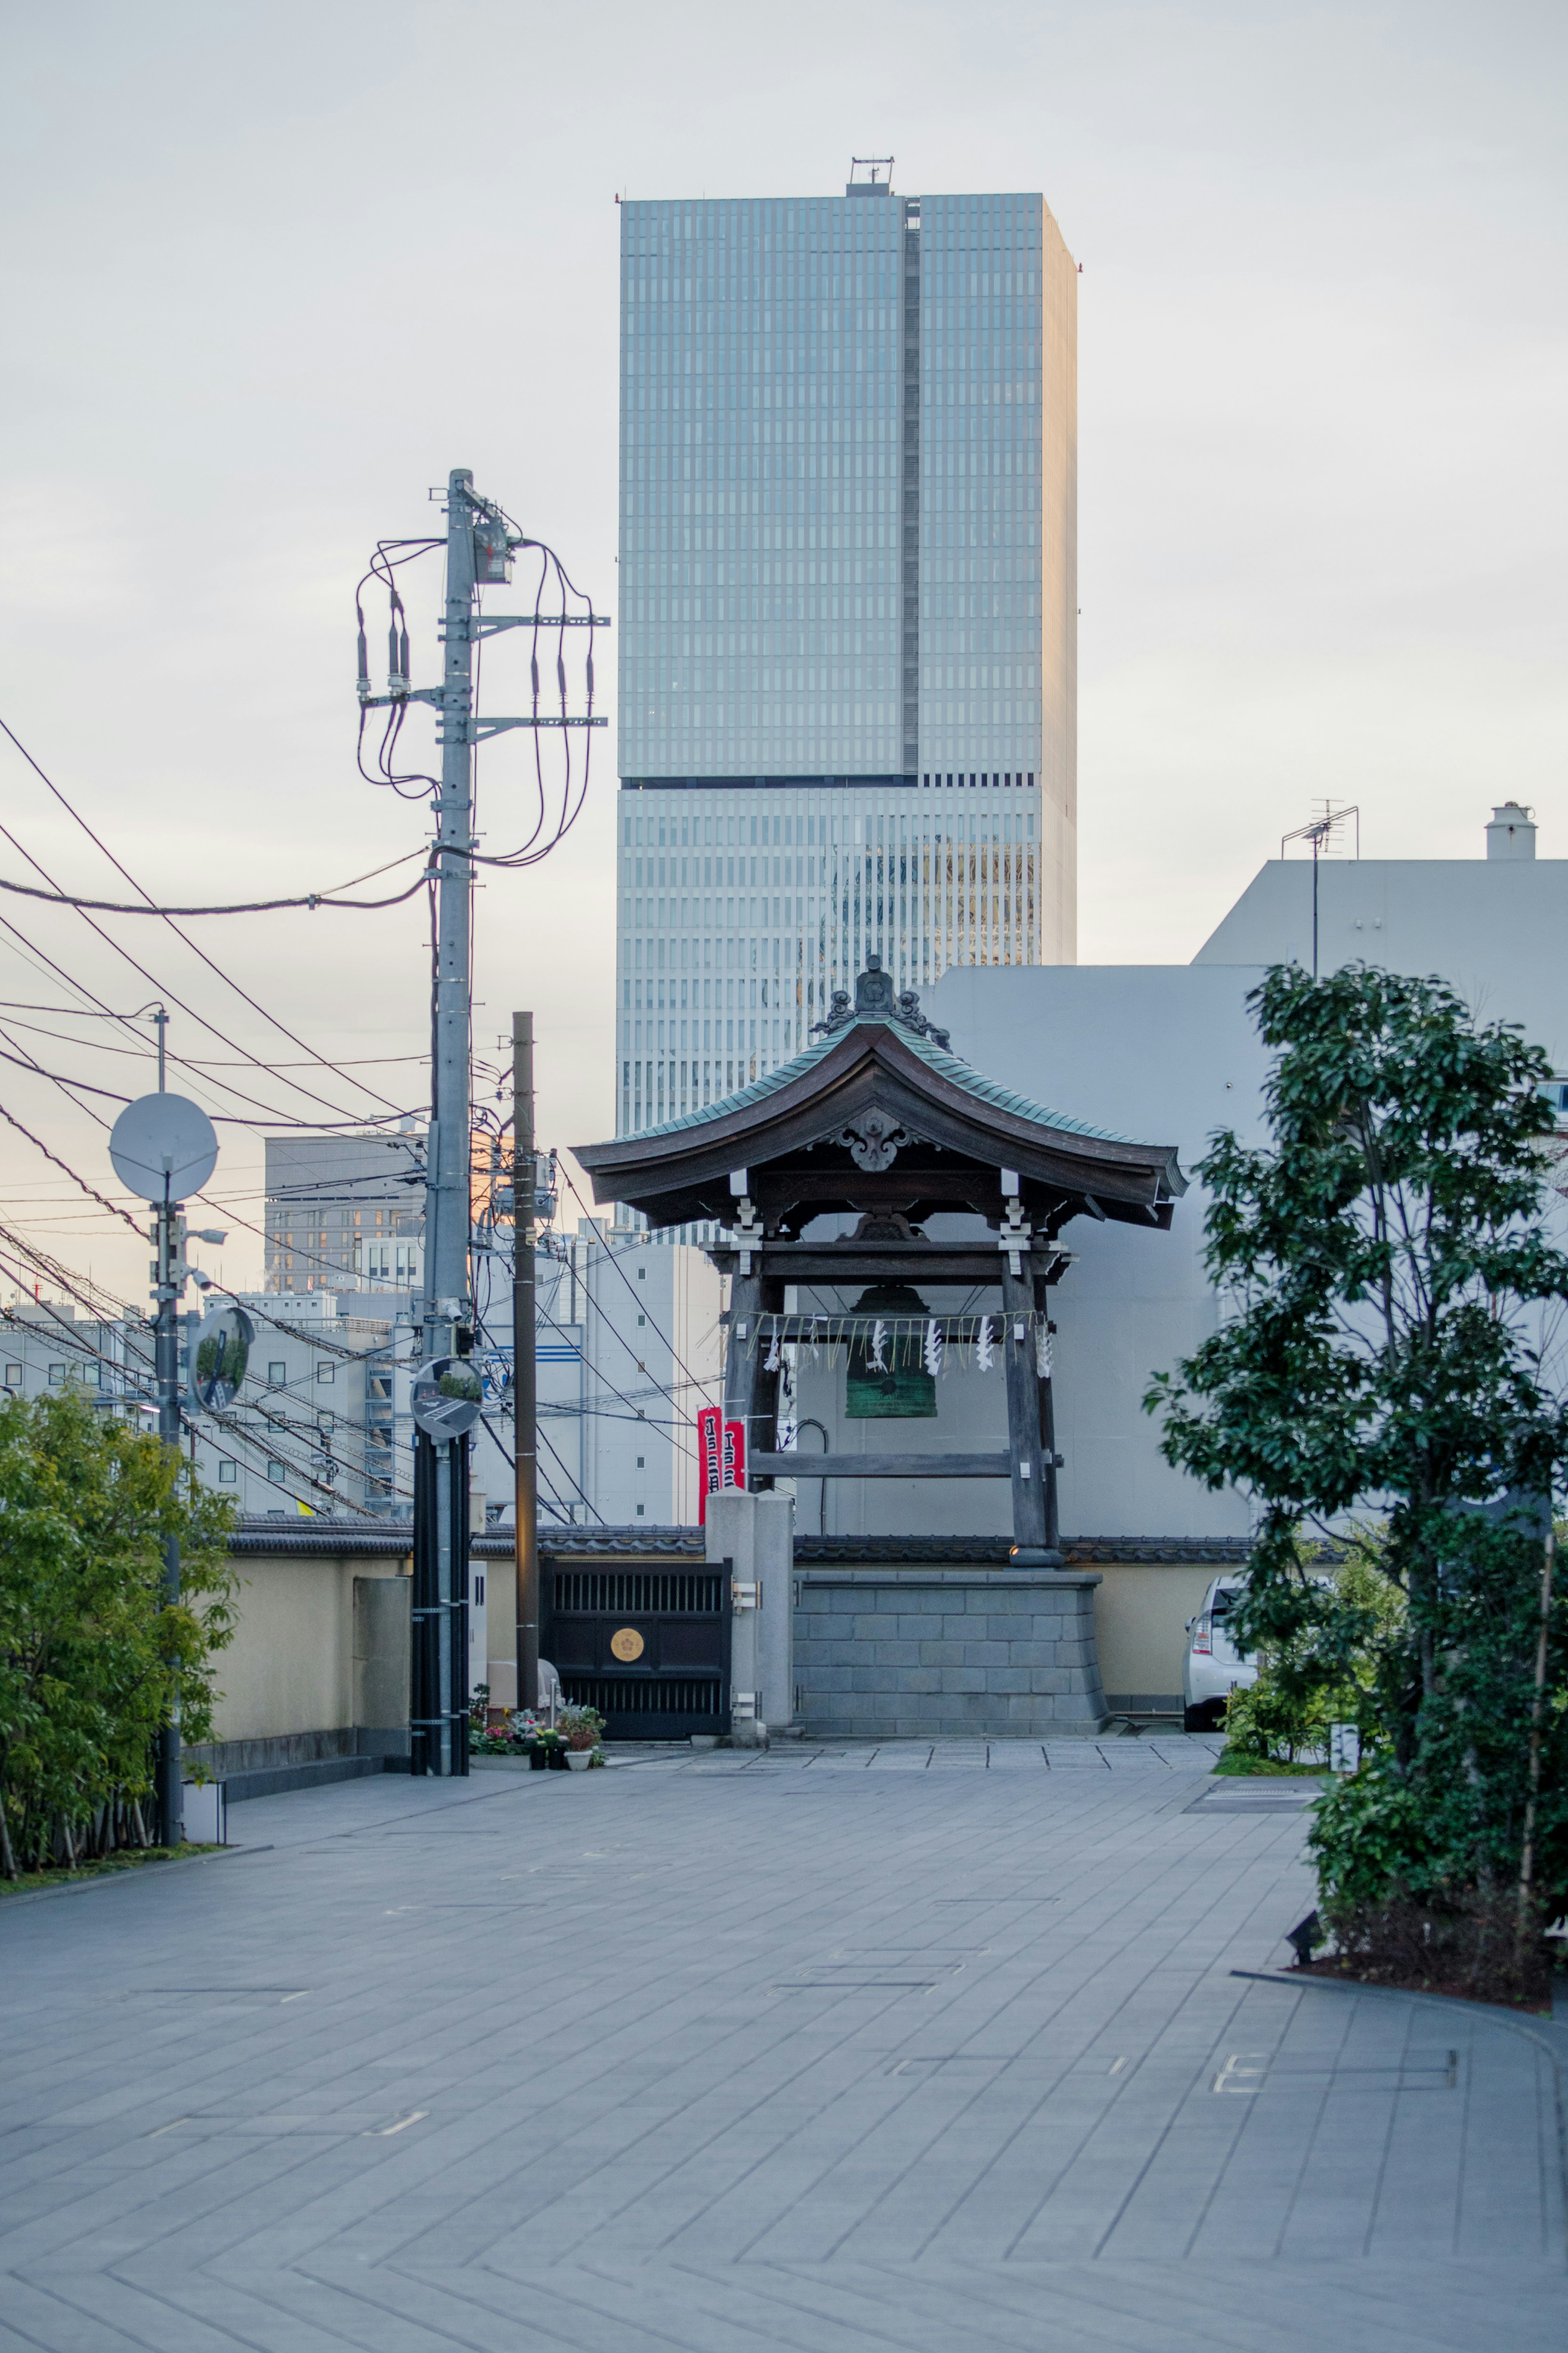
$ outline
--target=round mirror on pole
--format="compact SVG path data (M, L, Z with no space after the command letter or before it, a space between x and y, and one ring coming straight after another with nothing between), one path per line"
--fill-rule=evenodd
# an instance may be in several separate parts
M255 1335L253 1324L243 1310L233 1305L208 1311L195 1335L189 1352L189 1391L191 1405L205 1412L223 1411L231 1407L245 1378Z
M427 1360L414 1376L410 1405L416 1426L436 1440L453 1440L468 1433L479 1418L483 1399L482 1386L478 1373L468 1360L449 1356Z
M116 1120L109 1140L110 1158L121 1183L137 1197L153 1204L184 1200L205 1186L212 1176L218 1155L218 1142L212 1123L201 1106L174 1093L153 1093L129 1103Z

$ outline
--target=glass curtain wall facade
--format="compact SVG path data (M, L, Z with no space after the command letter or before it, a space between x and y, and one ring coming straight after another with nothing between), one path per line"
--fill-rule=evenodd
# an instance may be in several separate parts
M617 1130L623 1133L700 1108L788 1058L875 947L900 986L928 986L951 962L1070 959L1073 942L1076 272L1039 196L906 198L880 186L840 198L623 205Z

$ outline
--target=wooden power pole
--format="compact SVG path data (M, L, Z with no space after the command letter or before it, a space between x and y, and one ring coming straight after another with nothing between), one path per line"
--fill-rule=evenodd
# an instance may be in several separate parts
M531 1710L539 1704L540 1589L537 1514L536 1323L534 1218L536 1180L532 1013L514 1012L512 1025L513 1065L513 1207L514 1229L513 1342L517 1705Z

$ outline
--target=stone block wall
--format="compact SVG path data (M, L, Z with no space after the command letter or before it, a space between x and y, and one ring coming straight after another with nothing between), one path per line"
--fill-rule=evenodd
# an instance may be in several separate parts
M1109 1720L1096 1649L1094 1596L1100 1578L1091 1572L877 1567L796 1570L794 1660L797 1716L809 1735L831 1737L1039 1736L1098 1731Z

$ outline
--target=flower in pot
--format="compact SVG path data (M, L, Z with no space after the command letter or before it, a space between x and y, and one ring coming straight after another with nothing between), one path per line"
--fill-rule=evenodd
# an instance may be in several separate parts
M531 1753L531 1761L535 1769L567 1769L567 1746L564 1734L556 1727L541 1725L537 1731Z
M605 1720L598 1711L584 1705L573 1705L563 1710L557 1721L565 1741L570 1769L585 1770L591 1765L603 1736Z

